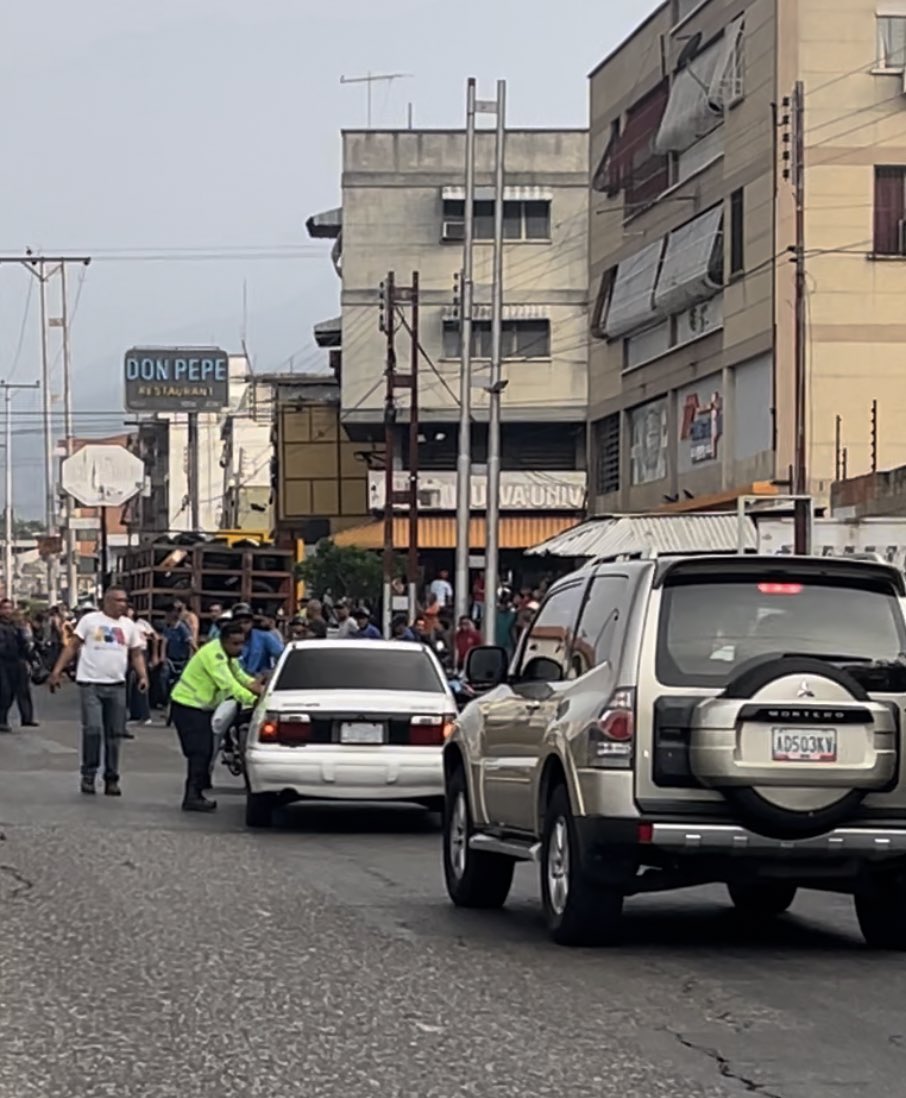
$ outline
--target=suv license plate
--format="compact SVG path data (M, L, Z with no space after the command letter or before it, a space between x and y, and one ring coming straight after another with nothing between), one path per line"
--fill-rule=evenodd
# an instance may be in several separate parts
M384 743L384 727L382 723L362 722L343 722L340 727L340 742L344 744L376 745Z
M772 731L772 757L775 762L813 762L831 763L837 761L837 729L819 729L809 730L781 728L775 727Z

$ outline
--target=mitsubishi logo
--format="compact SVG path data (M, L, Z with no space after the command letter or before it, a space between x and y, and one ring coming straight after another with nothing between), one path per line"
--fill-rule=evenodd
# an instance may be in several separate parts
M803 680L797 693L797 698L814 698L815 695L807 680Z

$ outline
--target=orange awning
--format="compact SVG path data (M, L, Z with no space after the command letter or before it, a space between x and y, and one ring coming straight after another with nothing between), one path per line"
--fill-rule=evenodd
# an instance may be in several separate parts
M579 517L555 515L535 515L531 516L502 516L500 522L499 548L504 549L525 549L578 525ZM420 516L418 522L418 549L453 549L456 544L456 519L451 516ZM379 521L341 531L332 537L336 546L354 546L367 549L382 549L384 542L384 523ZM482 518L471 518L469 544L471 549L484 549L486 545L486 520ZM409 522L407 517L395 517L394 522L394 549L408 549Z

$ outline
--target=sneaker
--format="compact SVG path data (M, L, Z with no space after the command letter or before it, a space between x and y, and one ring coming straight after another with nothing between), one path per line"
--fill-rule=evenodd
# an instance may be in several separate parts
M149 718L143 722L142 722L144 727L149 727L153 725L153 720Z
M80 788L82 794L93 795L96 793L95 778L86 776L81 778L81 783Z
M23 727L31 728L35 728L40 727L39 722L35 721L31 721L29 722L24 722L22 726Z
M0 724L0 733L12 733L12 727L8 724Z
M121 796L122 792L118 781L114 780L105 780L104 787L104 792L106 796Z

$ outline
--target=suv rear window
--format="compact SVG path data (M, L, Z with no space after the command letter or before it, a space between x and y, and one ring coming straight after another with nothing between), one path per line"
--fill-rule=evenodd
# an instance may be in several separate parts
M896 660L906 649L906 628L900 603L894 593L874 585L855 586L823 577L773 577L762 582L755 576L684 580L663 589L658 636L656 666L658 681L669 686L726 686L742 664L756 657L790 655L835 656L842 662Z
M434 663L425 650L415 650L397 647L389 642L376 641L368 649L352 644L348 649L340 646L322 647L304 645L288 652L273 688L278 691L289 690L329 691L334 690L423 692L440 693L446 689L440 679Z

